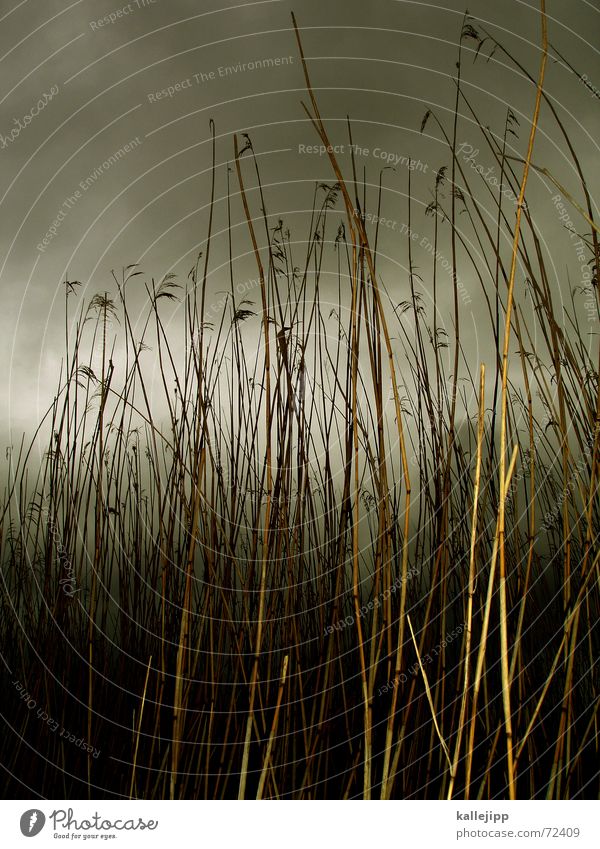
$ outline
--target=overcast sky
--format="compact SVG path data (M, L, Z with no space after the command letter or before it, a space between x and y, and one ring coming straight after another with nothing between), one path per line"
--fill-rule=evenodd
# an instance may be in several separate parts
M220 0L134 0L127 4L110 0L4 0L0 6L1 111L0 116L0 190L2 218L0 257L2 368L0 391L4 412L1 436L32 430L57 381L63 342L62 283L66 274L85 283L87 297L111 287L110 271L136 261L155 279L172 270L184 279L205 236L210 172L209 119L215 119L217 138L217 232L225 225L226 162L233 156L232 133L250 132L265 182L267 210L275 223L280 216L302 236L315 179L332 181L328 160L306 149L317 141L301 107L305 89L289 12L295 10L322 114L347 168L346 115L352 119L354 141L365 152L357 158L374 185L384 164L397 165L387 174L383 213L395 222L406 221L407 170L401 158L411 156L423 164L412 176L419 228L437 169L449 161L440 136L431 123L420 136L422 114L430 107L448 121L453 104L456 45L465 6L456 0L436 4L402 0L273 0L228 4ZM597 197L600 84L600 16L597 2L548 0L550 41L590 83L587 89L561 61L549 63L547 85L591 179L590 190ZM521 154L535 92L499 53L486 63L486 48L476 63L465 61L463 74L469 95L492 130L501 134L508 105L521 117L526 130L515 144ZM473 0L469 13L501 38L535 76L539 62L540 23L538 5L518 0ZM557 269L579 266L541 180L533 177L531 191L545 202L544 238ZM563 142L550 121L541 123L535 159L576 190ZM390 227L382 235L381 249L391 257L398 253L398 237ZM218 238L210 291L225 288L217 267L224 257ZM475 147L481 142L467 118L460 125L460 140ZM240 258L239 275L256 276L249 259Z

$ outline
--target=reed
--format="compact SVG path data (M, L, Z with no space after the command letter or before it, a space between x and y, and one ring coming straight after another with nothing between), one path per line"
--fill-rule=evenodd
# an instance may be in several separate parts
M430 266L416 272L411 235L416 205L407 173L406 275L390 282L382 278L378 238L385 187L358 180L354 161L340 161L322 117L294 18L308 98L305 108L320 143L330 149L331 183L315 185L305 234L294 235L269 207L251 138L235 136L227 189L228 264L214 272L216 135L211 121L213 176L203 249L185 282L169 273L155 281L136 265L128 266L105 293L86 300L77 281L65 280L65 354L55 398L29 443L8 451L0 527L2 586L0 623L6 693L0 754L7 796L163 798L577 798L598 796L599 511L600 415L599 350L579 300L558 307L534 203L527 200L527 177L532 171L557 182L534 158L535 133L541 119L551 122L570 153L580 187L564 193L574 219L592 232L581 235L593 273L594 322L600 320L597 283L600 258L593 205L581 163L543 85L548 43L542 0L542 66L536 78L467 15L460 34L455 109L448 124L431 110L422 121L446 145L426 212ZM460 81L469 56L477 57L486 43L514 63L531 85L532 118L523 156L509 154L508 135L520 131L510 110L500 140L486 127ZM465 165L456 139L464 109L518 206ZM491 343L484 362L473 361L461 280L477 286ZM238 279L234 257L247 248L256 265L257 286ZM448 252L451 286L448 316L442 288L439 254ZM147 295L143 317L131 314L132 288ZM228 291L218 306L211 298L213 276Z

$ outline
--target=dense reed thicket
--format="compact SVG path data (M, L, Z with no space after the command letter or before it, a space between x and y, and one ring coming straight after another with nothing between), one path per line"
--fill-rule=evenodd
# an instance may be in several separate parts
M541 87L541 80L521 68L538 102L529 133L508 111L503 138L486 129L457 79L455 115L449 126L429 111L422 127L446 140L447 158L435 175L427 211L429 267L413 261L411 173L408 169L402 245L407 271L385 281L378 270L382 186L367 186L351 160L342 164L331 150L332 182L316 186L307 234L293 234L270 209L251 139L236 139L228 192L230 263L218 276L227 294L217 306L209 293L216 171L203 251L184 283L169 273L157 283L135 264L116 275L107 291L83 301L78 282L65 281L65 361L54 401L32 442L7 451L7 481L1 513L3 722L0 756L8 795L60 797L237 798L562 798L598 796L599 428L598 335L598 235L589 188L560 117ZM586 307L565 282L557 291L533 205L523 202L539 110L570 151L579 188L564 196L591 270ZM513 198L484 180L458 151L457 118L464 110L478 128L479 141ZM504 49L467 18L461 35L459 64L487 44ZM473 298L480 299L485 357L474 356L467 315ZM254 283L236 279L234 258L246 249L256 258ZM330 145L307 74L310 115L319 144ZM131 315L131 292L147 292L145 315ZM39 463L35 449L44 438L48 445ZM242 213L246 232L230 222Z

